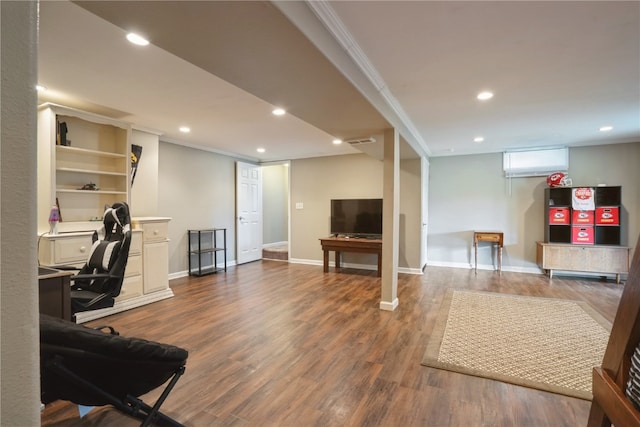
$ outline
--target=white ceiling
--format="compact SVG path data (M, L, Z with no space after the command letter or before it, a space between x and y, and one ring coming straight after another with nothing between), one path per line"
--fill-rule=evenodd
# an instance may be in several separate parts
M403 144L403 157L414 151L434 156L478 153L547 146L571 146L640 141L640 2L519 2L347 1L306 3L292 2L78 2L44 1L40 9L39 82L50 89L39 98L133 122L138 127L162 133L162 140L210 149L258 161L272 161L358 152L346 143L335 147L331 139L379 135L390 124L398 128L408 144ZM142 48L127 43L124 30L135 30L150 38L152 45ZM489 88L496 96L483 104L475 99L476 93ZM315 23L290 13L293 8L315 18ZM277 118L269 112L278 105L289 113ZM597 131L603 124L615 127L608 134ZM177 127L187 125L193 131L182 135ZM484 136L485 142L473 143L474 136ZM263 155L256 152L258 146L267 149ZM380 148L380 142L364 148Z

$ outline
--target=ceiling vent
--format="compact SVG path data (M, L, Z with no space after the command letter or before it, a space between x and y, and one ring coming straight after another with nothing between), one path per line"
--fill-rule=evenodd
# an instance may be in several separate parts
M377 141L374 137L365 137L363 138L354 138L346 140L345 142L351 145L360 145L374 143Z

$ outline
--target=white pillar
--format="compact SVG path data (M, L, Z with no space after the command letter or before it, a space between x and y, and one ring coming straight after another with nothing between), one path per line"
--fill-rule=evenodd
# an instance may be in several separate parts
M400 181L399 135L396 129L386 129L384 135L383 183L383 232L382 265L381 296L380 309L391 311L398 307L397 288L399 243Z
M35 85L37 81L37 11L38 5L36 1L0 1L1 39L0 138L1 142L0 163L0 220L1 224L0 265L0 325L1 329L0 356L1 397L0 406L0 426L40 426L39 363L39 340L38 311L36 192L37 160L36 97Z

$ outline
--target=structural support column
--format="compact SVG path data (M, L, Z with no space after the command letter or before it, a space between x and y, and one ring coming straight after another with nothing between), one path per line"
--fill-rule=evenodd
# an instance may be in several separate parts
M381 296L380 309L384 310L393 311L398 305L397 291L399 240L400 182L399 134L396 129L386 129L384 135L383 183L383 232Z
M37 128L36 124L37 106L35 87L37 80L37 31L38 1L0 1L0 54L1 62L0 107L0 216L1 220L0 261L0 375L1 379L0 396L0 426L40 426L39 359L39 319L38 308L36 191L37 185Z

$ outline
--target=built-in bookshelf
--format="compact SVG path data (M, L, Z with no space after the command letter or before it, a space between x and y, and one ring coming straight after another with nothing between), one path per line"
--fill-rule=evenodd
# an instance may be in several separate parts
M100 116L51 104L45 104L40 107L38 114L38 228L40 233L49 229L48 214L52 206L57 205L60 211L60 228L70 231L92 228L85 223L100 220L105 206L121 201L129 202L130 154L131 150L130 141L131 129L129 124Z

